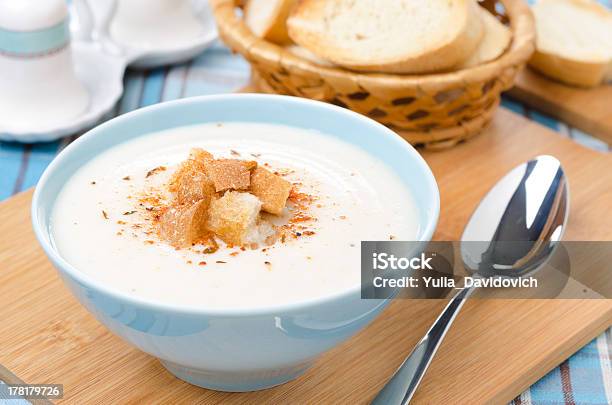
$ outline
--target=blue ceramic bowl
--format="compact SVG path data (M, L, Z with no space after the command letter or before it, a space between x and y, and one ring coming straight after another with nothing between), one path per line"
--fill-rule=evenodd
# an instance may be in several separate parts
M412 147L389 129L359 114L332 105L294 97L263 95L233 94L192 98L155 105L120 116L93 129L63 150L44 173L35 191L32 206L33 227L40 244L66 284L82 305L113 332L140 349L158 358L169 371L181 379L203 387L226 391L247 391L265 388L286 382L300 375L319 355L342 342L364 327L378 315L387 304L388 300L361 300L359 287L324 298L288 305L250 310L211 310L196 306L172 306L130 296L80 271L62 258L51 243L50 218L56 198L62 187L76 170L98 154L122 142L153 132L181 126L222 121L271 123L318 130L360 147L388 164L412 192L418 210L419 240L428 241L433 234L439 214L439 192L434 178L426 163Z

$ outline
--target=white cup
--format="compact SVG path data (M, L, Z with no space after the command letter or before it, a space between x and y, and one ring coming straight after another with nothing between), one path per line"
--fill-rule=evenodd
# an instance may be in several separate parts
M204 31L202 24L195 15L191 0L115 0L115 12L110 25L110 33L114 40L123 45L135 48L157 49L161 50L184 46L197 41Z
M89 96L85 88L76 77L72 61L67 6L63 0L0 0L0 120L3 127L20 129L29 128L47 128L62 124L84 112L88 106Z

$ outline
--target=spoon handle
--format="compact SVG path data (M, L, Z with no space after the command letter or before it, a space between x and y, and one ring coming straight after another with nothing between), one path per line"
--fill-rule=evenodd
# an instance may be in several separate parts
M400 404L404 405L409 403L446 333L468 297L473 292L474 287L460 289L453 297L422 339L418 343L392 377L374 399L371 405L393 405Z

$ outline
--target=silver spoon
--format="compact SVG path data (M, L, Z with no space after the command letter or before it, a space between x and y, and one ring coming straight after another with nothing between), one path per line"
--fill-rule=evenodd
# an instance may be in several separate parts
M538 270L550 257L562 236L567 219L569 205L567 181L559 160L551 156L539 156L512 170L497 183L484 198L471 216L461 238L461 254L465 268L479 277L513 277L524 276ZM473 293L474 287L459 289L427 332L388 382L374 399L371 404L405 404L409 403L446 333L468 297Z

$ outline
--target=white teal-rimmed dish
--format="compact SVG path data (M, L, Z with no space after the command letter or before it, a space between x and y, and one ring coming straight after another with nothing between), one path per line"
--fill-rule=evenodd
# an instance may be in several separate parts
M424 160L409 144L387 128L366 117L339 107L306 99L274 95L250 94L232 94L191 98L155 105L120 116L93 129L63 150L44 173L35 191L32 204L32 220L35 233L45 252L74 296L102 323L110 330L141 350L158 358L167 369L179 378L199 386L222 391L253 391L284 383L302 374L318 356L350 337L371 322L388 304L389 300L361 300L359 286L322 298L280 306L251 309L212 309L199 306L164 305L120 292L111 285L103 284L66 262L54 247L50 230L50 218L56 198L63 185L76 170L99 153L125 141L154 132L177 127L212 122L252 122L278 124L317 130L360 147L388 164L412 192L418 212L419 227L418 238L427 242L432 236L439 216L439 193L434 177Z
M92 127L110 113L123 93L123 79L125 66L122 60L104 52L96 44L75 40L72 44L72 57L76 76L88 92L89 100L84 110L76 116L51 124L46 124L39 121L35 110L31 111L31 118L26 125L13 125L0 119L0 140L29 143L34 142L45 142L54 140L83 131ZM57 94L55 103L60 105L66 101L67 94ZM53 72L50 71L49 80L53 80Z
M69 28L68 9L64 0L48 0L44 2L25 0L20 2L0 1L0 112L0 140L25 142L46 141L74 133L91 126L114 106L122 91L123 70L118 68L116 59L100 53L92 44L72 43Z

